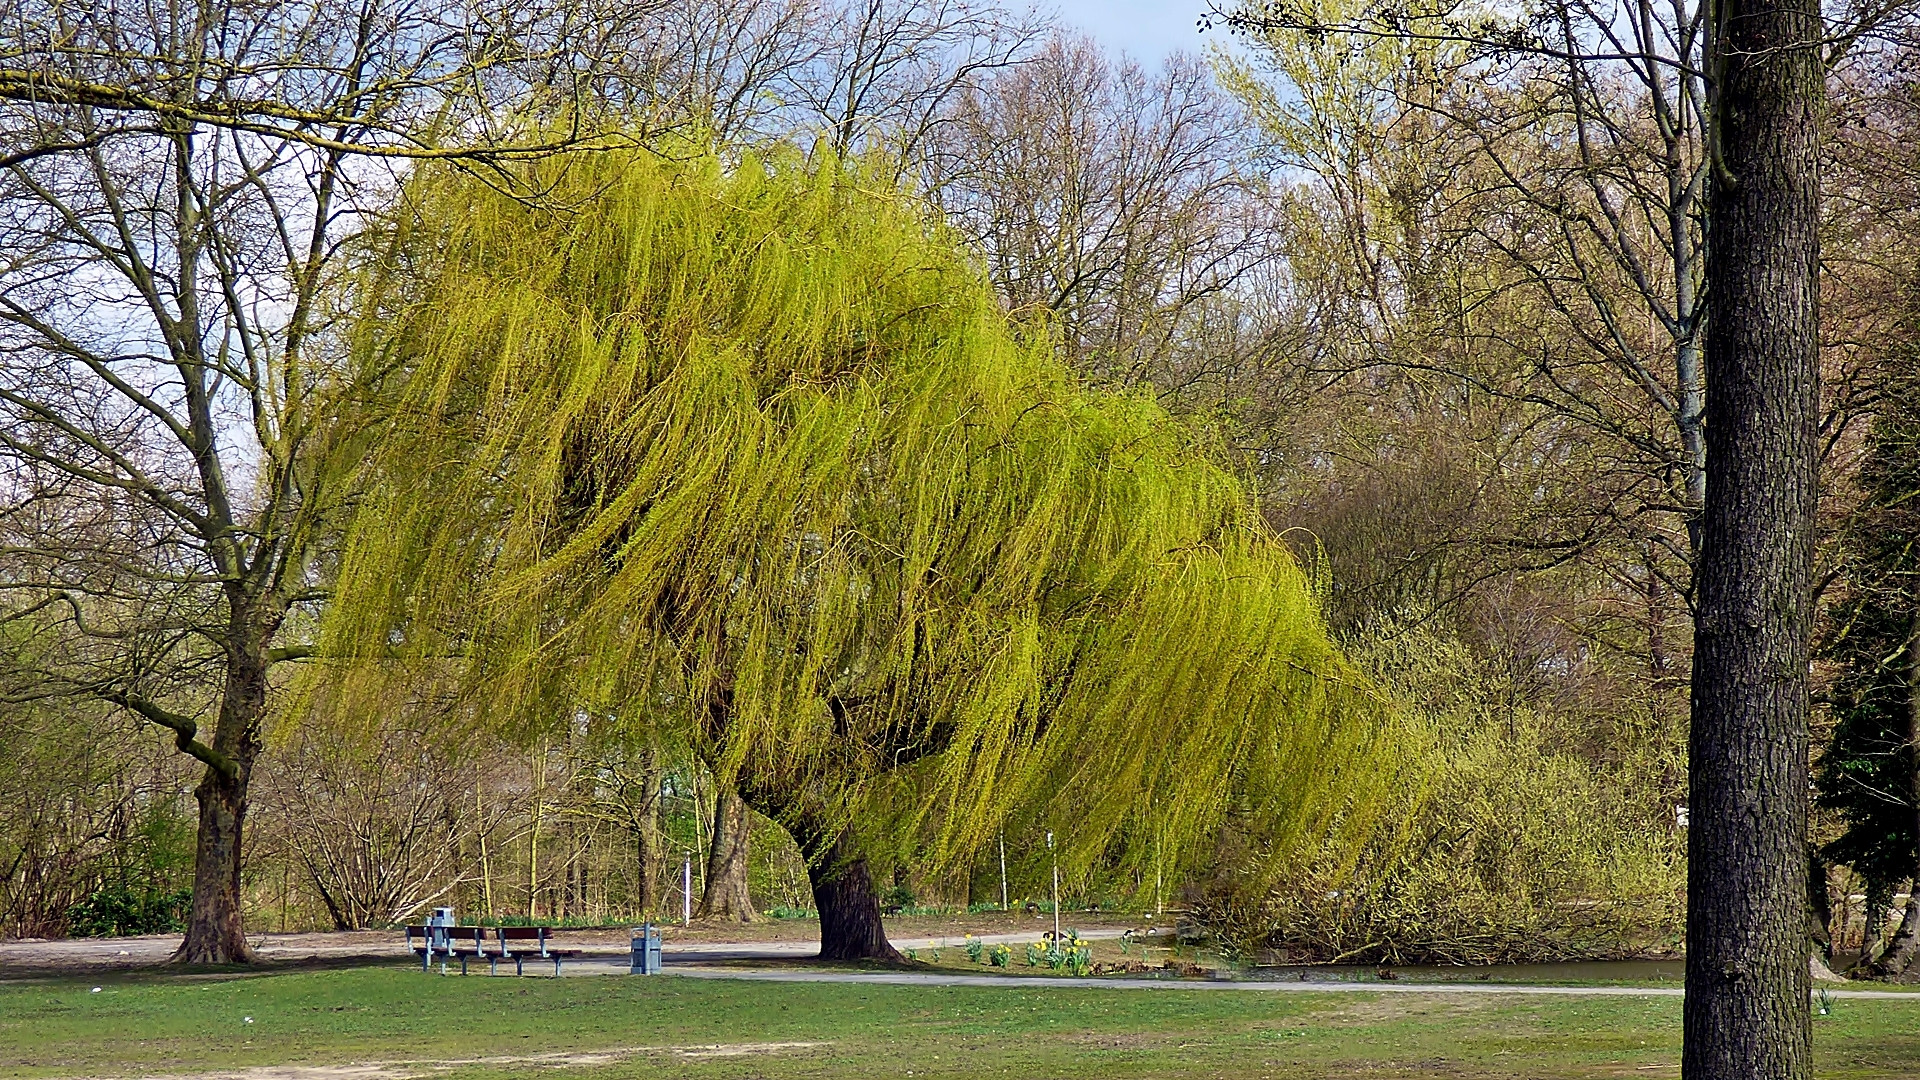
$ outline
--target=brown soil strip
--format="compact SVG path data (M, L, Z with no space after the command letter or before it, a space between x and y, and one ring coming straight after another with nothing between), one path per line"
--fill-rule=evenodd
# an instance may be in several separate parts
M354 1063L333 1065L295 1064L262 1066L191 1073L147 1074L137 1080L415 1080L469 1066L509 1066L524 1065L545 1068L600 1067L639 1057L664 1057L687 1059L738 1057L815 1049L830 1044L818 1042L758 1042L750 1043L612 1048L602 1050L469 1058ZM83 1080L134 1080L130 1078L92 1078Z

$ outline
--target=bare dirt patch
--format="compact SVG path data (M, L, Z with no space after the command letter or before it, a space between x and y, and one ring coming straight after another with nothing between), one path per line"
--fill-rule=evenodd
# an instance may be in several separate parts
M137 1080L415 1080L470 1066L527 1066L559 1069L604 1066L643 1057L678 1059L730 1058L811 1050L831 1044L819 1042L755 1042L748 1043L610 1048L605 1050L383 1062L363 1062L337 1065L287 1064L188 1073L144 1074ZM89 1077L72 1080L135 1080L131 1078Z

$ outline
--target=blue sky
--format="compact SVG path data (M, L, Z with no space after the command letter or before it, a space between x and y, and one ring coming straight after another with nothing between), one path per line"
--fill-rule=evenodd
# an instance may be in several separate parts
M1064 23L1082 30L1112 50L1124 50L1151 68L1168 53L1176 50L1199 54L1209 45L1228 37L1223 29L1212 29L1202 36L1195 24L1208 7L1203 0L1052 0Z

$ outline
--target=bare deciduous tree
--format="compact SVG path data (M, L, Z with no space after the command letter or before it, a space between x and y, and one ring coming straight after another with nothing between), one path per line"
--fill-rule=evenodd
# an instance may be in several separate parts
M1176 54L1155 74L1131 61L1110 59L1090 40L1055 37L1037 54L964 90L923 146L925 183L952 222L984 254L990 273L1011 309L1053 324L1075 366L1103 380L1178 389L1195 378L1200 355L1220 344L1215 335L1198 333L1207 304L1226 302L1225 291L1273 250L1263 240L1265 217L1257 183L1246 176L1242 119L1201 62Z
M5 0L0 50L0 251L0 460L10 478L11 563L2 594L9 612L55 604L87 647L70 649L49 678L172 730L179 749L204 765L193 912L179 960L201 963L247 959L239 906L242 829L273 666L303 653L282 629L319 595L325 508L339 498L326 462L352 435L342 410L358 380L329 340L334 289L360 260L347 258L362 214L391 197L393 172L379 160L541 155L589 137L573 118L598 62L589 10L543 4L464 5L422 0L229 5L204 1L149 9L67 0ZM140 524L112 546L42 507L57 500L124 509ZM546 120L529 125L533 86L550 86ZM144 626L136 636L115 625L122 617Z

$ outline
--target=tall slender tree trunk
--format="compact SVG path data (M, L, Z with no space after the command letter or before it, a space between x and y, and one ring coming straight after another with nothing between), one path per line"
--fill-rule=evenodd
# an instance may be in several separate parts
M1806 920L1810 583L1817 461L1819 146L1824 104L1820 9L1814 0L1725 0L1718 10L1710 59L1715 79L1714 134L1719 162L1710 198L1707 266L1711 315L1706 345L1708 474L1701 533L1690 749L1689 895L1683 1074L1690 1080L1800 1080L1810 1075L1809 941Z
M1879 959L1881 939L1884 934L1886 915L1894 888L1894 883L1871 877L1866 884L1864 895L1863 926L1859 952L1855 968L1864 974L1871 974L1873 967Z
M639 782L641 788L635 818L635 840L637 865L638 906L645 916L657 916L663 905L663 854L659 821L662 784L662 773L657 750L650 747L642 751Z
M1831 934L1833 915L1829 885L1830 866L1816 845L1809 840L1806 846L1808 863L1807 886L1807 899L1810 936L1823 957L1830 962L1833 958L1835 943Z
M698 912L701 918L715 918L750 924L758 919L749 891L751 810L731 786L717 783L712 834L703 893Z

